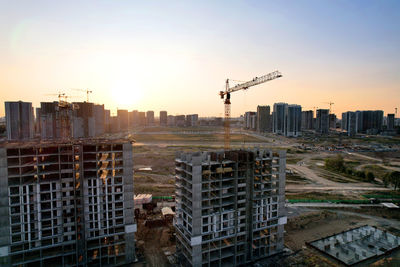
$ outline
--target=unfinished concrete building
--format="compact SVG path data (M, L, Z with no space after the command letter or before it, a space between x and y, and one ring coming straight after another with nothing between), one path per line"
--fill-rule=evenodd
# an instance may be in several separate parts
M313 248L347 266L363 263L369 266L373 260L394 250L400 247L400 237L396 236L392 234L372 226L365 225L334 235L330 236L308 243Z
M176 162L176 215L174 224L177 236L177 260L184 266L238 266L247 264L282 251L284 247L283 237L285 224L287 220L284 207L286 155L284 151L277 153L267 150L254 149L250 150L192 153L182 153L177 155Z
M48 142L4 143L0 149L0 266L85 266L89 265L104 266L121 265L135 261L134 233L136 229L133 208L133 177L132 144L126 140L114 140L85 139L66 142Z

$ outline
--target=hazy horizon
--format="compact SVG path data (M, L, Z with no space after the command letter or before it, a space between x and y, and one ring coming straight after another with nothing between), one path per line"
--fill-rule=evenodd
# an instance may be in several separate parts
M0 1L1 10L0 23L0 77L1 99L0 116L4 116L4 101L27 101L38 107L42 101L56 101L58 97L46 95L61 92L76 96L70 101L86 101L86 94L70 90L70 88L88 88L94 92L90 95L90 102L105 104L106 109L151 110L157 111L166 110L172 114L184 114L197 113L201 116L223 116L223 104L217 92L223 90L226 78L244 81L277 70L282 72L282 78L254 87L245 92L237 92L232 95L232 116L236 117L247 111L254 111L258 105L273 105L276 101L302 105L303 109L329 108L329 101L334 102L332 110L339 118L342 111L376 109L393 114L395 107L400 108L400 1L219 1L185 2L173 1L162 2L88 1L83 2L21 1L16 2Z

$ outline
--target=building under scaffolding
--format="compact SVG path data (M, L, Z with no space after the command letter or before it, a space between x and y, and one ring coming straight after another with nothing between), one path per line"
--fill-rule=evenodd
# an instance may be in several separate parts
M127 264L135 261L134 233L136 229L133 206L133 175L132 144L129 140L77 139L69 141L10 143L4 143L0 150L0 266L80 266L93 265L102 266Z
M177 253L178 261L184 266L234 266L243 265L280 252L284 249L283 237L286 220L284 203L285 187L285 175L286 155L284 151L277 153L271 151L254 149L256 150L194 153L181 153L176 156L176 208L175 227L177 235Z

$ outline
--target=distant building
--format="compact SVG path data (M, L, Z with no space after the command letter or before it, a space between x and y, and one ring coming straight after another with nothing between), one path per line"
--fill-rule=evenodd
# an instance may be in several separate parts
M387 130L394 130L395 122L395 114L387 114Z
M379 110L373 111L368 110L366 111L356 111L356 125L357 133L372 134L377 134L381 132L382 131L383 121L383 111Z
M175 116L175 126L180 127L184 127L186 122L185 121L185 115L179 115Z
M137 110L132 110L134 111L129 112L128 118L129 124L129 128L135 128L133 127L138 126L139 116L139 114Z
M73 134L73 117L72 110L64 109L59 109L59 102L41 102L40 113L40 124L41 134L40 132L41 139L51 139L70 138Z
M104 122L105 120L105 132L107 132L107 133L111 132L111 121L110 116L111 118L110 111L110 110L105 109L104 111L105 117Z
M302 106L293 104L294 105L286 105L286 115L285 124L286 124L284 128L285 130L285 136L290 137L296 137L301 136L301 119L302 115L301 111L301 107Z
M314 118L314 114L312 110L307 110L309 111L302 111L302 130L313 130L314 128L314 124L313 122Z
M16 102L5 102L6 127L7 135L8 140L25 140L30 139L34 137L34 120L32 104L31 102L25 102L20 101Z
M160 111L159 118L161 127L162 126L167 126L167 122L168 118L167 120L168 116L167 111Z
M40 107L38 107L36 108L35 117L35 134L40 135L41 131L40 116L41 112Z
M145 126L146 124L146 113L144 112L138 112L138 125L141 126Z
M171 127L175 126L175 116L171 115L168 115L167 118L167 126L171 126Z
M94 107L94 103L84 102L76 102L72 104L79 106L73 112L73 116L72 120L73 126L72 125L73 138L80 138L95 137L95 126Z
M118 121L118 125L119 131L127 131L129 127L129 117L128 110L122 110L118 109L117 112Z
M186 126L190 127L197 126L198 124L198 114L189 114L191 115L186 115Z
M270 112L270 106L258 106L257 109L257 131L260 132L271 132L272 130L272 120Z
M104 103L103 105L95 104L94 107L94 111L95 129L95 136L97 136L101 135L105 133L105 116Z
M335 114L329 114L329 128L332 129L336 129L336 123L337 119Z
M120 131L119 128L119 121L118 116L111 116L110 119L110 132L112 133L116 133Z
M275 103L273 107L273 116L272 114L273 122L273 133L277 134L281 134L284 135L286 131L285 132L286 122L286 113L288 104L286 103Z
M257 114L256 112L248 111L249 112L245 112L244 117L244 127L245 129L256 130L257 128Z
M316 118L316 122L315 129L317 133L325 134L329 132L329 109L318 109L317 111Z
M350 111L342 113L342 120L341 124L342 126L342 130L346 131L348 136L353 136L357 133L356 120L356 112L353 112Z
M147 111L146 114L146 125L149 126L153 126L155 122L154 117L154 111Z

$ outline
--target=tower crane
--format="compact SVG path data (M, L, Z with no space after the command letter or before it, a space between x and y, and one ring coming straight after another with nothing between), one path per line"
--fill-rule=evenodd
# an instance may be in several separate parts
M86 92L87 98L87 102L89 102L89 94L92 93L93 93L93 91L88 89L73 88L71 89L73 90L82 92Z
M281 73L279 71L275 71L260 77L256 77L249 81L230 87L229 83L229 79L226 80L226 86L225 91L220 91L219 94L222 100L224 99L225 108L224 129L225 133L224 138L224 149L229 151L230 145L230 123L231 109L230 94L237 91L242 90L246 90L250 87L263 83L282 77Z
M324 102L325 104L329 104L329 112L331 115L331 108L333 104L334 106L334 103L332 102Z

